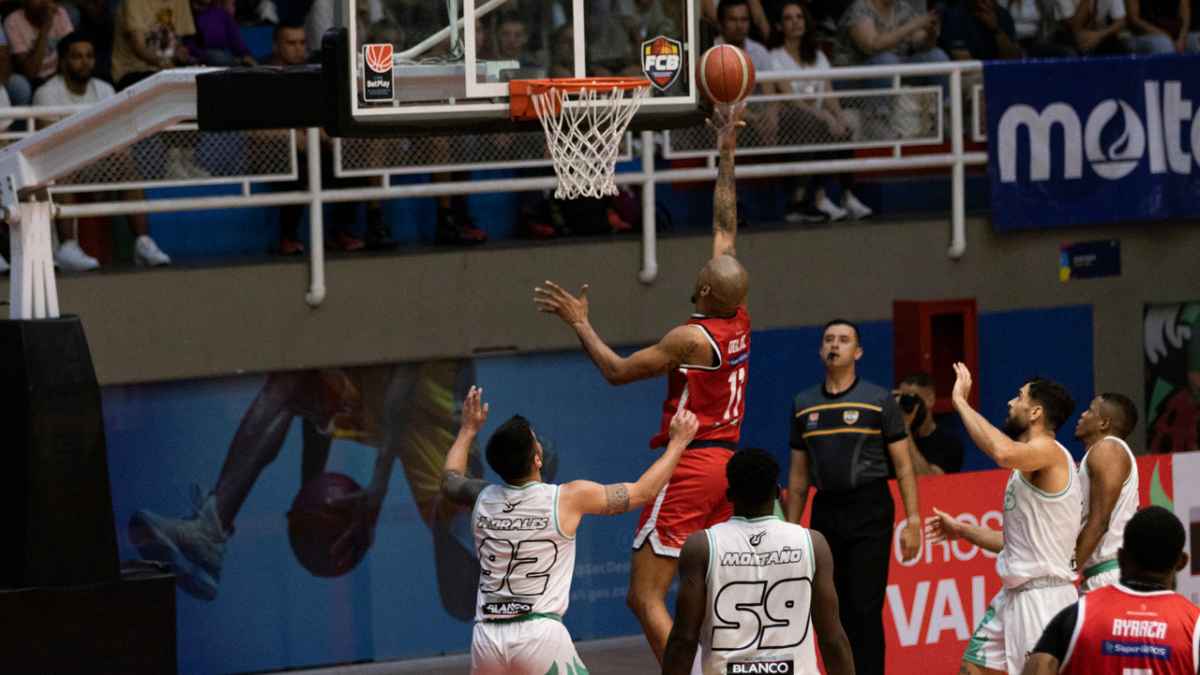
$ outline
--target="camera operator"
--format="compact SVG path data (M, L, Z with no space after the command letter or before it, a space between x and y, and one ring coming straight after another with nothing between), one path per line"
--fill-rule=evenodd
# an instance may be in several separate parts
M914 468L919 475L935 475L960 472L963 463L964 447L959 439L938 426L932 413L936 398L933 378L928 373L917 373L905 377L894 392L901 409L905 423L915 444L918 456L914 458Z

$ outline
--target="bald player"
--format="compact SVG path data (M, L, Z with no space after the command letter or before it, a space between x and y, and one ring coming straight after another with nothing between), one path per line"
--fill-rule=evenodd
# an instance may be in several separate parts
M583 347L607 381L615 386L668 374L668 392L663 406L660 430L649 443L653 449L667 444L670 420L678 409L686 408L698 417L700 428L657 500L643 508L634 541L627 602L640 622L650 646L661 664L672 622L665 598L676 571L681 548L691 534L730 519L732 511L726 496L725 466L738 444L744 411L750 344L750 318L745 306L749 275L734 254L737 225L734 154L743 105L717 111L716 122L709 121L718 133L720 160L715 191L712 256L698 274L691 300L695 310L685 323L670 330L658 343L624 358L608 347L589 323L586 284L577 298L550 281L535 290L535 302L541 311L556 314L575 331Z
M1083 493L1083 525L1076 543L1076 560L1080 563L1083 579L1081 588L1085 592L1116 583L1119 579L1117 553L1121 547L1124 528L1139 506L1139 476L1135 458L1125 439L1130 435L1138 420L1136 406L1128 397L1117 393L1103 393L1096 397L1082 414L1075 429L1075 437L1082 441L1087 449L1079 468L1080 483Z

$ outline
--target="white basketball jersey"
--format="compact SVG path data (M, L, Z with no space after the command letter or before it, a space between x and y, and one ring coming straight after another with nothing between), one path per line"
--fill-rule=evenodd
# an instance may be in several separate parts
M1064 447L1056 442L1069 466L1069 485L1060 492L1054 494L1046 493L1034 486L1017 470L1012 471L1004 494L1003 548L997 559L996 570L1006 588L1015 588L1035 578L1052 577L1070 581L1076 577L1076 565L1074 559L1075 546L1080 527L1082 508L1080 482L1073 459Z
M811 603L815 565L810 534L806 528L785 522L773 515L749 520L737 517L706 530L709 548L707 583L706 617L700 634L702 671L704 675L744 675L762 673L782 675L819 674L811 618Z
M1108 528L1094 551L1087 561L1083 563L1081 569L1085 570L1100 563L1116 559L1117 552L1122 543L1125 526L1139 508L1139 473L1136 459L1128 445L1121 439L1114 436L1108 436L1104 439L1114 441L1127 452L1131 465L1130 472L1122 486L1117 500L1111 514ZM1082 499L1082 518L1081 523L1085 523L1090 511L1090 478L1086 454L1079 470Z
M476 620L513 619L532 614L551 614L561 617L568 608L575 558L575 538L562 535L557 517L558 484L530 483L524 486L490 485L477 498L472 518L474 536L480 564L480 573Z

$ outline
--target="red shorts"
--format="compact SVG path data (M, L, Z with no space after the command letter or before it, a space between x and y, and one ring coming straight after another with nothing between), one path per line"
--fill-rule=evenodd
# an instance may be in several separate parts
M720 447L686 449L667 485L661 491L654 502L645 506L641 513L633 545L634 550L640 549L648 540L657 555L678 558L683 544L691 534L728 520L732 514L732 507L726 498L727 484L725 467L734 452Z

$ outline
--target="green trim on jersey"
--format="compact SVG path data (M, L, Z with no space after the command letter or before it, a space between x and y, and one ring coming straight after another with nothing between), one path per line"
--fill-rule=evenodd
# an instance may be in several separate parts
M729 519L744 522L762 522L768 520L777 519L782 520L777 513L774 513L769 515L752 518L747 518L739 516L733 516Z
M486 618L481 621L485 623L501 623L505 624L510 623L518 623L538 619L547 619L557 621L561 623L562 619L561 615L554 613L532 612L511 618Z
M1036 493L1037 495L1047 499L1057 499L1066 495L1073 485L1075 478L1074 472L1071 472L1070 479L1067 486L1059 492L1055 493L1049 493L1039 488L1026 479L1022 471L1016 470L1019 477L1022 482Z
M557 534L567 540L573 540L576 538L573 534L572 536L565 535L561 529L559 522L558 509L558 503L561 486L556 484L553 502L553 520Z
M1088 579L1098 575L1118 568L1120 563L1115 559L1103 561L1085 569L1083 572L1084 579Z

